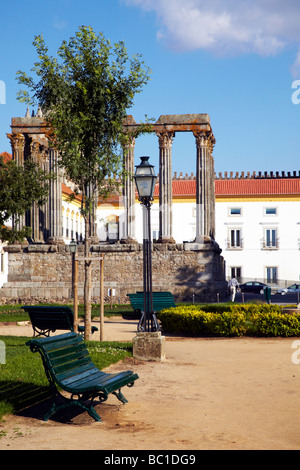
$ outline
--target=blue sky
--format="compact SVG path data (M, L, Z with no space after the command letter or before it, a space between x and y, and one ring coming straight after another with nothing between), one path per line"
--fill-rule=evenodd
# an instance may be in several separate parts
M6 135L10 130L11 117L25 117L26 106L18 102L16 97L19 86L15 78L17 70L29 72L36 59L35 50L32 44L35 35L42 33L51 54L55 55L62 41L71 38L81 25L90 25L113 42L124 40L129 54L142 53L145 62L152 70L151 80L140 94L136 96L134 107L129 110L137 122L143 121L145 115L156 120L163 114L179 114L208 113L216 140L214 155L216 172L299 171L300 137L300 108L297 91L300 87L300 31L300 2L296 0L209 0L114 0L53 0L49 3L32 0L1 3L0 84L0 151L12 152ZM176 134L172 150L173 172L195 173L196 148L193 134ZM154 136L138 138L136 145L136 164L140 155L150 155L152 164L158 165L158 139Z

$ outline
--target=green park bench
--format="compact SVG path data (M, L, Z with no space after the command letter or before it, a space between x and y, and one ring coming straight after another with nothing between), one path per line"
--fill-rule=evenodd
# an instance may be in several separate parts
M171 292L152 292L153 302L153 309L155 313L165 308L176 307L173 295ZM132 294L127 294L130 300L132 308L139 314L144 311L144 297L143 292L139 292Z
M45 370L46 375L49 381L51 391L54 397L52 405L42 420L47 421L53 414L62 409L67 408L72 406L76 406L88 412L91 417L96 421L101 421L101 418L95 410L93 404L94 400L98 398L100 403L106 401L110 393L115 395L123 404L128 402L121 392L121 388L126 385L130 387L134 385L134 381L138 379L138 375L129 370L114 374L106 373L98 369L92 361L85 343L81 335L73 332L51 337L37 338L32 339L25 344L30 347L32 352L40 352ZM61 393L60 389L71 394L70 399ZM62 399L64 403L58 404L57 402ZM90 400L89 404L85 403Z
M54 332L57 330L67 330L73 332L74 317L73 312L71 308L66 306L22 306L21 308L26 311L29 315L32 326L33 327L34 335L42 336L50 336L50 332ZM83 334L85 328L83 325L78 325L78 332ZM98 331L98 327L92 326L91 329L91 333Z
M153 310L154 314L157 312L161 311L162 309L174 307L176 306L172 292L165 292L152 292L153 306ZM136 315L140 318L137 329L139 331L143 331L144 313L144 296L143 292L137 292L133 294L127 294L130 300L131 305L134 310ZM156 325L157 330L159 329L156 317L156 315L154 315L154 321Z

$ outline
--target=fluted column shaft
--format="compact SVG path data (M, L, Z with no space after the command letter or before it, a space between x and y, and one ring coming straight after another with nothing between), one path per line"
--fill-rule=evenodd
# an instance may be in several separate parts
M196 242L199 243L203 242L205 236L214 239L215 231L215 215L214 182L214 163L212 155L212 148L214 142L210 139L210 135L204 132L194 132L196 140L197 155L196 164Z
M160 232L159 241L163 243L174 243L172 221L172 145L175 134L175 132L164 132L162 133L157 133L159 141L159 219L159 230Z
M58 150L51 148L49 150L49 171L55 175L55 180L51 179L49 183L49 237L51 240L51 242L57 242L62 241L62 178L61 171L58 166L57 159L58 161Z
M10 141L12 149L12 159L19 165L23 165L24 163L25 138L23 134L8 134ZM16 218L14 215L12 219L12 224L14 229L21 230L26 226L25 215L21 215L23 216L20 216L18 222L16 222Z
M135 185L134 181L132 177L134 174L134 161L135 139L131 138L125 149L124 154L124 167L125 173L124 180L123 193L124 213L124 217L122 229L121 240L124 243L135 242Z

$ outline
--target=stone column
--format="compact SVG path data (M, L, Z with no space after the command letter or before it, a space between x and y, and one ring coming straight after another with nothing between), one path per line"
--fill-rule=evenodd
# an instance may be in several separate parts
M135 237L135 185L134 181L132 177L134 174L134 158L135 140L133 137L128 144L124 152L124 168L125 172L123 192L124 213L124 217L122 230L121 241L123 243L137 243Z
M20 166L24 164L24 156L25 142L25 138L23 134L7 134L8 138L10 139L12 150L12 159L17 162Z
M23 167L24 162L25 142L25 138L23 134L7 134L7 136L10 140L11 145L12 149L12 158L18 165L22 165ZM16 221L16 217L14 215L13 218L12 222L13 228L14 228L18 230L22 230L22 228L26 226L25 215L21 216L20 216L18 221Z
M47 241L52 244L63 244L62 231L62 174L57 162L58 158L58 151L53 148L49 148L49 172L53 173L56 178L50 180L49 185L49 197L48 201L49 209L49 236Z
M210 201L209 222L210 232L209 234L210 236L214 241L215 237L215 176L214 159L212 154L213 152L213 148L215 143L215 139L213 135L211 133L209 137L207 152L208 150L208 155L210 166L210 176L209 174L210 180L209 184L210 192Z
M214 141L210 134L209 134L202 131L193 133L196 139L197 154L196 169L196 236L195 243L203 243L205 237L207 238L214 239L215 226L215 217L214 182L214 166L212 154L212 149Z
M39 208L35 201L31 208L28 212L27 216L28 219L27 223L31 228L32 232L31 233L31 238L33 242L39 243L44 242L44 229L47 225L45 210L44 206ZM30 150L30 156L35 163L39 163L41 167L40 154L40 146L38 141L32 139L29 146Z
M159 217L159 229L160 233L158 242L163 243L176 243L172 236L172 157L171 153L173 140L176 132L157 132L159 143Z

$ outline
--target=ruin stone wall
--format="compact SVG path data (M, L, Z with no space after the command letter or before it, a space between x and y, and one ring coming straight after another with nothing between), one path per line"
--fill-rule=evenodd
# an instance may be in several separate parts
M47 302L72 303L72 256L67 245L53 245L37 244L35 245L14 245L6 247L9 259L9 268L8 281L0 290L0 304L16 303L27 304ZM153 277L153 291L169 291L173 293L176 301L217 301L219 293L220 301L225 295L226 288L224 262L217 244L212 241L201 245L191 244L153 245L152 259ZM114 302L125 303L129 301L127 294L143 290L143 256L142 245L136 244L126 245L117 244L113 245L98 245L91 248L93 258L104 255L104 287L105 301L108 301L108 289L115 289L115 295ZM100 262L92 261L92 302L96 303L100 302ZM83 302L84 261L80 261L79 266L79 279L78 290L79 302ZM79 245L78 255L79 259L84 256L83 246Z

